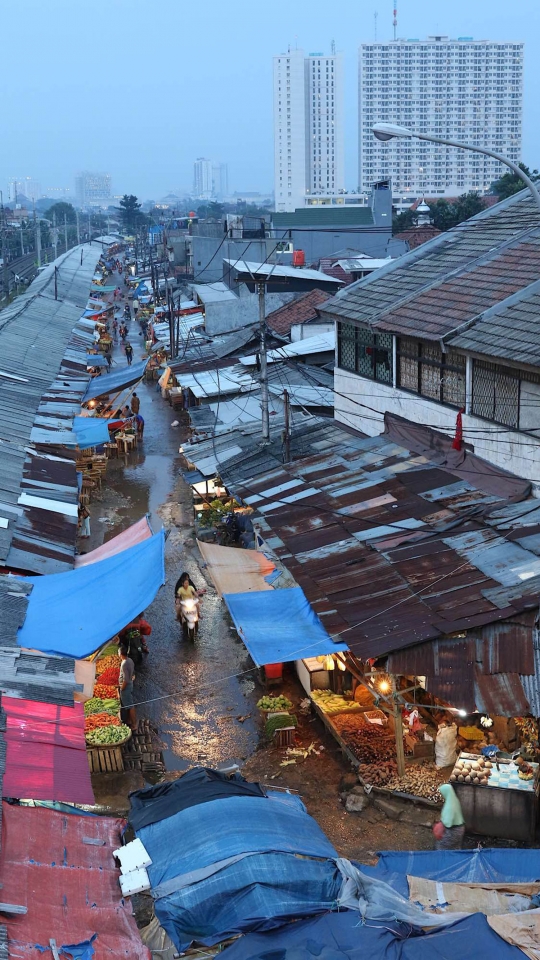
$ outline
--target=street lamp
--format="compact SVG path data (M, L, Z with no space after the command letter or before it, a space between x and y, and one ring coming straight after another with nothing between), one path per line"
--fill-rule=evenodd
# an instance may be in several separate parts
M385 142L395 138L412 139L417 139L467 150L488 156L500 162L510 168L524 183L528 187L537 206L540 211L540 193L535 185L519 166L508 159L486 148L435 137L422 133L417 133L405 127L387 123L376 123L372 129L374 136L379 140Z

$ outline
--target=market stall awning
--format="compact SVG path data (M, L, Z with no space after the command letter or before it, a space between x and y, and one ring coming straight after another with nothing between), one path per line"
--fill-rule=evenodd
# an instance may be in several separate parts
M75 417L73 421L73 428L77 441L77 446L82 450L108 442L110 438L108 427L108 420L97 417Z
M106 357L102 354L87 354L87 367L99 367L104 368L108 366L108 362Z
M112 292L116 289L116 285L104 285L93 283L91 287L91 291L102 293Z
M118 392L123 389L137 383L144 375L148 359L146 359L138 363L118 369L91 380L83 398L84 402L93 399Z
M121 533L94 550L86 554L78 555L75 559L75 568L86 566L118 554L127 549L145 540L150 538L153 534L148 518L144 517Z
M224 598L237 630L255 663L260 666L272 663L285 662L332 653L349 649L345 643L334 643L312 609L301 587L290 588L252 593L225 593Z
M219 595L273 590L265 578L275 570L275 564L260 552L255 550L245 550L197 541L199 549L207 565L209 573Z
M20 799L53 800L86 804L94 804L84 734L84 709L81 703L65 706L2 696L2 703L7 719L4 737L7 746L6 765L3 780L3 796Z
M123 823L121 819L99 816L86 816L79 813L4 804L2 849L0 859L0 881L3 899L26 908L26 914L3 914L1 923L7 926L10 958L21 960L51 960L56 955L65 960L95 960L127 958L131 960L150 960L150 953L140 940L131 903L122 896L113 852L121 846ZM56 942L55 952L50 945L52 936Z
M24 624L16 637L20 646L77 658L88 656L113 636L151 603L165 580L164 561L164 530L148 539L111 557L65 573L27 578L23 582L33 584Z

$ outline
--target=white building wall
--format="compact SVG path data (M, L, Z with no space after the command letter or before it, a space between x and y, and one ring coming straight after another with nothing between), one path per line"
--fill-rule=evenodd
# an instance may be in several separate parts
M293 211L296 207L303 206L306 188L306 104L304 54L302 50L292 50L286 54L274 57L274 153L275 207L277 211Z
M441 137L484 146L517 162L521 160L522 137L523 43L477 41L433 37L423 41L397 41L361 44L359 60L359 182L361 191L368 191L375 180L392 178L394 196L411 199L421 196L457 196L469 190L487 191L494 180L507 171L497 161L455 148L404 139L381 143L373 137L371 126L378 121L394 123Z
M457 411L384 384L366 379L336 366L334 371L335 413L336 420L370 436L378 435L384 431L384 412L394 413L415 423L426 425L454 437ZM462 414L464 440L473 444L475 454L496 466L532 482L534 495L540 496L540 441L528 434L522 434L471 415Z
M305 61L306 93L306 106L307 164L306 187L307 193L313 195L336 194L345 189L344 172L343 88L343 70L342 57L339 53L326 57L319 54L310 54Z

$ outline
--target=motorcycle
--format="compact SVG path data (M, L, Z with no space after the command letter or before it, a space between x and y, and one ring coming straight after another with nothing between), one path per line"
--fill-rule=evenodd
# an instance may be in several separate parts
M194 641L198 633L199 614L198 603L196 599L192 598L187 598L178 600L178 605L179 617L182 627L184 638L190 641Z

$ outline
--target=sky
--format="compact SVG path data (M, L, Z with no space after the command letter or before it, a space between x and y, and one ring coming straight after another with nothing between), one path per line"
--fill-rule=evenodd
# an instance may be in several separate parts
M113 194L134 193L142 199L157 199L171 190L191 189L194 159L201 156L228 163L230 190L270 191L273 178L272 57L292 46L329 53L332 39L345 61L346 186L353 190L357 181L357 60L359 43L373 40L376 11L378 40L391 39L393 0L289 0L285 3L245 0L19 0L2 6L0 72L0 189L6 190L9 177L35 177L44 189L51 186L73 187L75 173L82 169L111 173ZM496 40L525 41L525 78L523 160L531 167L540 167L540 73L540 20L537 0L454 0L446 3L423 0L398 0L398 36L420 38L434 33Z

